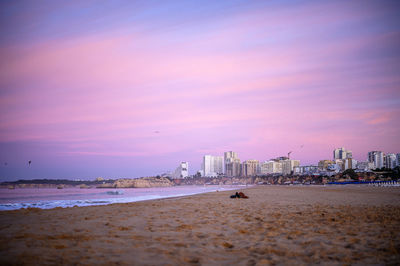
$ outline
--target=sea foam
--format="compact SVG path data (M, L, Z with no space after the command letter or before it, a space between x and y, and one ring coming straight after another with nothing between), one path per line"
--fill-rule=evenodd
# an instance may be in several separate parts
M224 187L218 186L185 186L181 187L153 188L133 188L112 190L112 191L104 189L86 189L68 188L60 190L54 189L19 189L3 191L0 201L0 210L14 210L24 208L33 208L50 209L58 207L64 208L78 206L78 207L85 206L105 205L117 203L125 203L166 198L188 196L202 193L238 189L238 186L228 186Z

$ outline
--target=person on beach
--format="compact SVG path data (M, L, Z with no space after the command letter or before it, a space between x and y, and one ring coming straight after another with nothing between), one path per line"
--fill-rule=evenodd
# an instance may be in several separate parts
M242 192L237 193L239 194L239 198L248 198L248 196L247 196Z
M230 198L248 198L248 196L247 196L242 192L238 192L240 193L236 192L235 194L230 196Z

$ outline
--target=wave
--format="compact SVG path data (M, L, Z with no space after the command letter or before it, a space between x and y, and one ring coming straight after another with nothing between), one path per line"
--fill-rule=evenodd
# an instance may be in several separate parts
M211 188L198 187L190 191L181 192L179 191L171 191L167 194L161 193L142 195L126 196L124 197L120 195L113 197L106 198L84 199L75 199L53 200L49 199L32 202L20 202L4 203L0 203L0 210L13 210L25 208L31 208L50 209L58 207L66 208L69 207L79 207L88 206L105 205L117 203L125 203L141 201L167 198L188 196L198 194L209 192L214 192L218 190L223 191L236 189L237 187L233 188L231 187L227 188L223 188L219 187ZM105 191L99 194L107 194Z

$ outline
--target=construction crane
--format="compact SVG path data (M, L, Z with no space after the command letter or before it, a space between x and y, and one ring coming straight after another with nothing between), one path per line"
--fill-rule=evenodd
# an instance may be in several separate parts
M291 151L289 152L288 153L288 159L290 159L290 154L293 152Z

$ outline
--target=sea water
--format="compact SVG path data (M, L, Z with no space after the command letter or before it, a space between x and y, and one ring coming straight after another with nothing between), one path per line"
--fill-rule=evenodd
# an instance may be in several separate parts
M36 208L49 209L59 207L89 206L98 205L105 205L115 203L124 203L148 200L174 197L185 196L209 192L240 189L240 186L181 186L177 187L140 188L110 189L101 189L93 188L89 189L71 188L58 189L54 188L36 188L0 189L0 210L12 210L24 208Z

